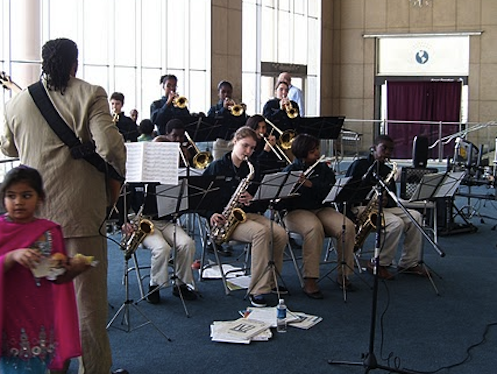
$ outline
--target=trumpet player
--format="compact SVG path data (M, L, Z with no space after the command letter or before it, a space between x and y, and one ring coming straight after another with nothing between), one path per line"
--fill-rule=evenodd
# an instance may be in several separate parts
M210 108L207 114L209 118L215 119L216 123L222 125L222 130L219 134L220 137L216 139L213 145L213 155L216 160L221 157L227 152L231 150L233 145L229 140L237 129L245 125L247 118L246 112L241 105L236 106L236 102L232 99L233 95L233 85L228 81L222 80L217 87L219 101ZM239 109L234 110L235 106Z
M294 198L285 200L278 208L284 208L288 212L282 217L288 231L298 233L303 239L303 249L304 293L312 299L322 299L323 295L317 284L321 254L324 244L325 237L332 237L337 239L337 256L344 261L344 265L337 268L338 272L337 281L341 288L351 291L355 288L348 278L353 274L354 261L353 257L355 226L350 220L330 206L323 206L322 202L335 182L335 173L326 163L320 161L320 142L316 137L306 134L299 134L292 143L292 150L295 157L293 163L287 166L283 171L303 171L300 178L298 191L300 195Z
M250 292L249 298L252 305L256 307L263 307L268 305L268 295L272 292L286 293L287 291L281 287L277 290L273 274L265 268L274 260L276 271L281 272L283 261L283 252L287 242L287 233L281 226L274 224L271 231L271 221L258 212L262 211L251 202L257 189L257 183L252 183L236 197L236 204L240 204L246 215L246 219L237 225L232 234L231 239L251 244L251 280L249 288ZM223 187L222 198L215 202L215 206L211 212L204 212L212 227L226 224L226 217L221 213L238 190L245 178L252 174L252 182L260 181L257 164L253 165L253 174L251 170L251 164L248 160L254 151L258 140L255 131L245 126L236 131L233 141L233 150L225 154L224 157L211 163L202 175L226 177L226 182ZM273 246L271 251L271 241Z
M268 100L263 108L263 116L270 121L283 131L296 128L300 117L298 104L288 98L289 84L283 81L277 81L275 88L275 98Z
M426 276L426 270L419 264L421 253L422 235L407 215L398 207L393 199L385 193L383 196L382 207L385 226L382 231L383 237L379 259L378 276L383 279L393 279L395 275L387 269L393 264L399 242L404 232L404 239L402 252L397 266L397 270L422 276ZM376 170L379 164L379 177L384 178L392 171L385 163L391 158L394 148L394 141L388 135L381 135L376 138L370 155L366 158L354 161L348 169L346 175L352 177L350 184L356 187L356 194L354 200L364 201L371 190L377 183L376 179L372 177L372 171ZM420 212L413 210L409 210L414 219L421 225L422 219ZM359 214L364 209L359 202L356 207L351 207L352 214ZM396 187L394 179L387 187L396 194Z
M125 142L136 142L138 138L139 134L137 125L131 118L127 116L122 112L122 108L124 104L124 95L119 92L114 92L110 97L110 103L112 112L114 115L114 121L119 130L119 132L123 135Z
M187 107L183 105L176 105L175 99L177 99L178 95L176 91L177 89L177 84L178 80L176 76L171 74L161 76L160 83L164 91L164 96L159 100L153 102L150 107L150 118L157 128L159 135L164 135L168 121L174 118L183 119L187 119L190 117L190 113Z
M153 141L158 142L176 142L180 144L180 150L181 154L179 167L186 167L193 164L192 163L195 152L191 144L185 142L185 127L182 121L178 119L173 119L168 122L166 126L164 135L160 135L154 138Z

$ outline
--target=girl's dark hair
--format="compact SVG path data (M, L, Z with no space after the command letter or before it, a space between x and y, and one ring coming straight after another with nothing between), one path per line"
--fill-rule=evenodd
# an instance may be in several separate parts
M142 134L152 134L154 130L154 125L150 119L144 119L140 122L139 127L139 132Z
M265 118L261 115L257 114L248 118L245 124L245 126L247 126L253 129L253 130L257 130L258 124L261 122L265 122Z
M63 38L47 41L42 48L42 71L46 78L49 90L59 91L63 94L70 78L71 69L78 60L78 49L76 43L69 39Z
M287 86L287 88L289 88L289 84L287 82L283 81L277 81L276 85L275 86L275 90L277 90L280 85L283 84Z
M23 182L27 184L36 191L40 198L43 199L45 198L45 193L43 189L43 183L42 178L40 174L36 169L23 165L17 167L12 169L6 174L4 179L1 185L0 192L1 197L3 202L5 197L6 191L14 184L18 183Z
M233 88L232 84L228 81L223 80L219 82L217 88L218 91L221 90L222 87L225 86L231 89L232 91L233 89Z
M298 134L294 139L291 146L291 149L294 155L298 159L305 159L307 156L309 151L319 146L320 142L318 138L308 134Z
M177 82L178 80L176 76L172 74L167 74L160 77L160 84L162 84L162 85L168 80L173 80Z
M233 137L234 140L239 140L248 137L250 137L257 142L258 138L256 132L251 128L247 126L243 126L238 129L235 133Z

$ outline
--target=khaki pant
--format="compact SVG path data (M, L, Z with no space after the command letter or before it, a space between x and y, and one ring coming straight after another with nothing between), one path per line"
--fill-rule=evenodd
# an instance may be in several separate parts
M107 269L108 263L106 238L101 236L73 238L65 238L66 248L70 256L80 253L93 256L98 263L96 267L81 274L74 279L75 290L78 308L82 349L82 357L80 361L78 374L106 374L110 373L112 362L110 345L106 327L108 316L107 285Z
M319 269L324 242L325 237L332 237L337 239L337 257L338 261L345 260L346 267L338 266L338 274L342 276L342 268L344 268L345 276L352 274L354 267L354 254L353 254L355 234L355 226L350 220L331 207L327 207L316 210L305 210L299 209L289 212L283 219L287 229L291 232L295 232L302 236L303 240L303 269L305 278L319 278ZM344 233L342 227L345 223L345 228Z
M281 274L283 262L283 253L288 240L288 237L285 229L276 223L272 222L272 231L273 235L271 237L271 221L265 217L261 215L253 213L247 213L247 220L237 226L232 235L232 239L243 242L251 243L251 274L250 293L254 295L258 295L270 293L271 289L275 287L275 281L272 270L268 266L271 260L271 240L273 241L274 261L276 268L277 274Z

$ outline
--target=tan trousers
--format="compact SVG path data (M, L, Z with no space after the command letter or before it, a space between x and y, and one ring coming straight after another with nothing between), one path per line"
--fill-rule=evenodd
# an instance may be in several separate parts
M106 327L108 315L107 286L107 269L108 263L106 238L99 236L94 237L72 238L65 238L66 248L71 257L78 253L94 256L98 262L97 266L81 274L74 279L74 283L79 315L80 333L83 354L80 360L78 374L106 374L110 373L112 362L110 345Z
M331 207L325 207L317 210L305 210L299 209L289 212L283 219L287 229L291 232L295 232L302 236L303 240L303 266L305 278L319 278L319 269L324 242L325 237L332 237L337 239L337 255L338 261L341 261L343 255L346 267L338 266L338 273L341 277L343 267L346 276L353 274L354 262L353 254L355 234L355 225L346 217L344 221L344 216ZM342 227L345 222L345 227L344 236L342 236Z
M277 274L281 274L283 262L283 252L288 240L287 234L284 228L273 221L272 227L273 234L271 238L271 221L267 218L261 215L253 213L247 213L247 220L237 226L232 235L232 239L243 242L251 243L251 274L250 293L254 295L258 295L270 293L271 289L275 287L275 278L272 271L268 267L271 257L271 239L273 240L274 260L276 268Z

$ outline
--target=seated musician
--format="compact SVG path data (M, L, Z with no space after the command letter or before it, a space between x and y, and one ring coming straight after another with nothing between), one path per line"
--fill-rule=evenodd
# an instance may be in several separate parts
M176 91L178 78L174 75L169 74L161 76L160 83L164 90L164 96L160 99L153 102L150 107L150 118L157 128L159 135L164 135L168 121L175 118L189 122L191 118L190 112L186 106L178 104L176 100L179 96Z
M267 125L263 116L259 115L253 115L247 119L246 125L256 131L258 139L256 148L250 159L254 163L258 163L261 169L261 173L274 172L281 170L288 164L285 160L286 155L283 154L281 150L277 148L276 136L267 134Z
M114 92L110 97L110 101L112 112L115 116L115 123L118 128L120 133L123 135L125 142L136 142L139 135L138 128L135 122L131 118L126 116L122 110L124 103L124 95L119 92Z
M249 297L252 305L258 307L268 306L268 294L272 292L281 293L288 292L282 287L276 289L275 281L272 269L268 269L271 259L271 251L273 253L276 270L280 274L283 263L283 252L287 242L287 232L280 226L274 223L272 230L270 220L262 215L256 204L250 204L258 187L256 183L249 182L258 182L260 178L257 165L252 165L248 160L254 151L257 144L257 133L249 127L242 127L236 131L233 141L234 145L233 150L220 159L214 161L208 166L203 175L227 177L221 194L222 198L215 200L213 210L204 213L209 220L212 228L210 233L217 227L222 227L226 222L226 217L221 214L232 198L246 212L246 220L238 224L226 240L235 240L251 244L251 280L249 290ZM274 245L271 250L271 241Z
M320 142L316 137L306 134L299 134L292 143L292 149L295 159L292 164L287 166L283 171L304 171L299 180L298 197L285 199L278 208L283 207L289 212L282 218L288 230L300 234L303 239L303 247L304 293L315 300L324 298L316 282L319 277L319 267L325 236L337 238L337 256L339 263L343 258L344 266L338 266L337 281L341 288L345 287L349 291L353 290L353 286L348 278L353 272L354 263L353 254L355 231L355 226L349 219L331 207L323 205L322 201L325 199L335 182L335 173L325 162L319 162L320 156Z
M197 294L194 288L193 274L191 267L196 250L195 243L188 235L180 225L172 222L171 216L163 217L157 217L156 184L148 184L143 213L146 218L151 220L154 225L154 232L147 235L143 241L143 246L151 251L152 256L151 261L150 281L149 288L150 293L147 298L148 302L155 304L160 302L160 287L168 284L169 272L169 260L171 257L171 251L174 246L174 233L176 229L176 253L174 257L177 277L172 291L173 295L179 297L180 291L185 300L193 300L197 299ZM160 141L167 141L183 143L184 137L184 126L182 122L176 118L168 122L166 131L168 135L160 136ZM123 228L124 233L128 233L132 232L134 228L128 222Z
M405 233L402 252L396 268L400 271L425 276L427 272L419 264L421 254L422 234L402 209L396 206L396 202L385 192L382 203L385 226L381 233L383 237L379 259L378 276L383 279L393 279L394 275L388 269L393 263L399 242L403 233ZM354 161L348 169L346 175L352 177L349 185L354 186L355 194L353 201L364 201L377 182L373 175L373 171L377 169L379 163L379 177L386 178L391 172L391 168L386 165L394 150L394 142L388 135L380 135L375 140L372 152L367 158ZM421 225L422 218L420 213L414 210L409 210L414 219ZM364 205L351 208L353 214L358 215L364 210ZM389 190L395 193L397 192L394 178L388 185Z
M185 144L185 125L181 120L177 119L171 119L166 125L165 130L165 134L156 136L153 140L155 142L176 142L180 143L181 156L180 159L180 167L191 166L195 152L191 144Z

